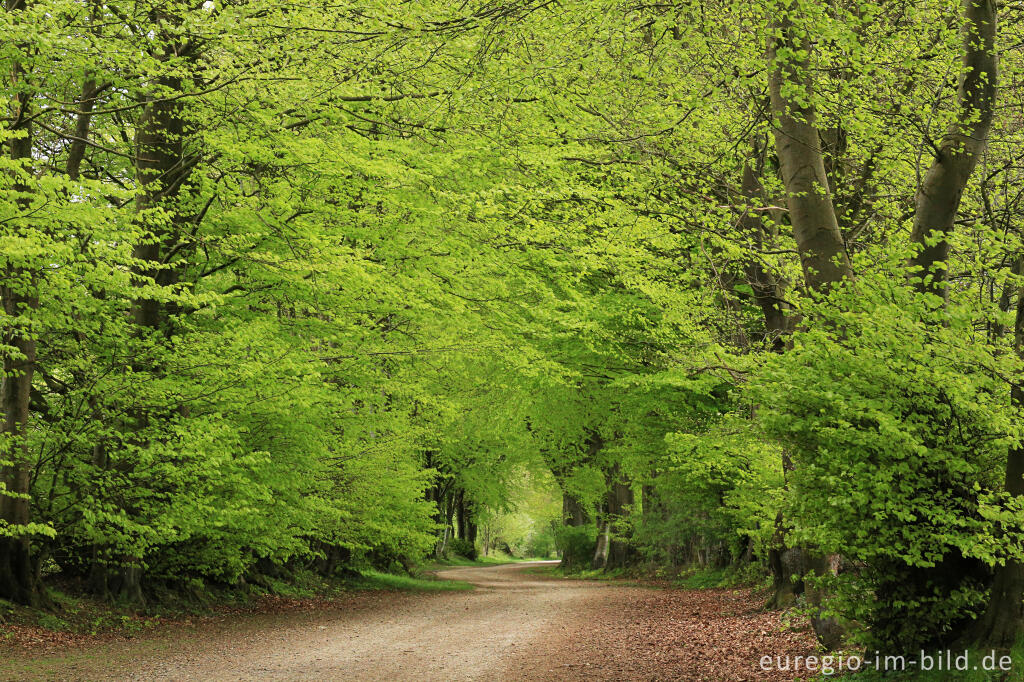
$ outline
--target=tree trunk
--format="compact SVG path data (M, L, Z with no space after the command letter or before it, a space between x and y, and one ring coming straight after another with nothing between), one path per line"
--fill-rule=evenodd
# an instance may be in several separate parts
M590 522L589 516L584 506L572 495L563 491L563 523L568 526L579 527L586 525Z
M0 380L0 406L4 446L0 453L0 460L5 462L0 469L0 518L3 522L5 535L0 537L0 598L25 605L40 606L48 602L34 567L27 525L31 522L30 484L33 465L27 442L31 392L37 353L37 342L15 321L3 333L2 343L14 350L3 356L3 376ZM35 268L32 263L23 264L9 261L0 290L0 303L8 320L16 320L19 315L31 315L39 306ZM10 141L10 159L16 164L30 162L32 155L32 130L29 109L33 97L20 86L25 74L20 64L14 62L9 73L13 94L10 104L11 130L21 134ZM20 210L29 209L28 193L33 189L16 177L12 189L21 196L17 200ZM19 12L25 8L24 0L6 0L7 12Z
M91 78L86 78L82 89L82 93L77 105L80 112L77 116L74 137L69 146L68 158L66 164L66 172L70 180L75 181L79 179L81 164L86 151L96 92L96 82Z
M775 144L794 237L797 243L806 284L816 292L853 275L839 228L826 174L821 142L815 123L812 82L807 75L810 71L811 41L806 32L795 27L787 14L782 12L776 26L780 36L770 45L769 54L771 72L769 84L771 107L776 123L774 130ZM797 52L806 55L801 59L780 60L778 56L780 49L787 53ZM794 101L786 94L794 90L801 92L805 105Z
M153 280L158 286L167 287L176 283L179 276L178 269L168 262L169 256L180 240L178 217L174 204L192 169L192 160L186 157L185 148L186 126L182 101L166 94L183 92L183 79L178 75L161 75L155 79L162 90L143 107L136 125L135 174L139 188L135 203L136 219L144 229L144 237L134 246L133 255L142 263L137 274ZM133 553L121 553L113 564L94 567L93 572L108 571L105 581L94 575L95 587L108 587L112 596L128 602L142 603L142 557ZM139 296L132 303L132 313L139 336L170 335L169 314L173 313L157 297ZM160 61L170 61L187 53L191 48L176 42L174 36L163 32L157 54ZM140 405L132 409L134 438L142 446L148 438L142 432L150 425L152 417L146 405ZM150 13L154 25L174 25L181 22L160 8ZM132 463L128 459L111 462L111 466L131 469ZM139 370L158 372L160 368L136 363ZM151 211L156 208L166 208L165 214L155 220Z
M626 517L631 513L634 502L634 493L630 482L621 472L617 463L612 469L608 494L609 525L608 554L605 567L610 569L623 568L633 561L636 553L627 536L629 525L625 521Z
M765 325L765 341L772 351L781 352L785 349L788 337L792 332L795 319L791 314L791 306L784 300L786 284L781 278L767 269L761 262L754 258L745 265L746 278L753 292L755 302L761 310ZM764 247L766 238L773 236L768 234L762 212L753 209L765 207L766 199L760 177L763 163L761 145L755 143L753 158L748 158L744 166L741 184L742 198L746 205L739 221L743 231L750 236L755 246L760 250ZM775 231L774 225L770 230Z
M449 537L450 527L445 525L441 533L441 537L438 542L435 549L435 557L439 559L443 558L447 545Z
M997 82L997 56L995 46L997 26L997 10L995 0L963 0L964 17L962 67L958 91L959 117L948 129L918 190L912 240L920 248L909 264L920 269L913 274L923 277L932 273L932 279L919 285L920 290L937 294L948 302L947 277L947 264L950 248L949 236L952 232L966 185L986 147L993 116Z
M997 567L986 610L979 622L975 637L979 646L1008 648L1013 646L1024 633L1024 563L1015 559L1008 559L1005 565ZM1024 447L1018 446L1008 451L1005 472L1005 489L1008 494L1018 499L1024 495ZM1018 287L1014 330L1014 343L1017 354L1024 358L1024 287ZM1011 404L1020 412L1024 412L1024 389L1016 384L1011 387Z
M462 539L466 539L466 508L464 496L464 491L460 489L457 494L455 518L455 537Z
M774 127L775 145L791 223L800 256L806 286L814 292L825 292L843 280L852 278L852 270L838 223L828 181L820 136L815 124L816 117L810 68L811 40L806 30L796 27L788 14L782 12L777 22L778 38L771 43L769 53L771 71L769 81L771 109L778 124ZM776 543L768 560L773 570L775 585L772 601L776 606L785 605L806 589L798 577L825 561L807 548L786 547L783 521L780 514L776 523ZM841 630L834 620L814 615L811 622L820 641L828 645L841 636ZM780 47L785 53L803 55L783 62L779 57ZM812 604L818 607L821 595L814 593L808 595ZM795 101L790 93L799 92L803 103Z
M787 349L789 337L793 331L795 319L791 314L790 306L784 302L784 282L768 271L759 262L753 261L747 267L747 276L764 319L766 341L773 352L782 353ZM785 608L791 606L805 590L800 576L804 573L805 555L804 549L787 547L784 517L780 512L776 517L772 542L768 552L768 565L773 578L773 590L768 602L768 608ZM762 167L760 146L755 143L752 157L744 164L741 189L747 205L741 218L741 225L759 247L762 243L767 231L762 214L751 210L756 205L766 203L760 178ZM793 467L790 458L784 455L782 459L783 470L788 471Z
M610 522L606 520L599 526L599 532L592 562L592 568L602 570L607 567L609 555Z
M658 504L654 486L651 484L643 484L641 487L641 512L644 519L651 518L658 518Z

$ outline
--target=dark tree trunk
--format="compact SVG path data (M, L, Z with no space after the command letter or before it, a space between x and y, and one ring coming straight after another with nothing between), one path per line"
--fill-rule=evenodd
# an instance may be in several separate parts
M96 82L91 78L86 78L82 89L82 93L77 105L80 112L77 117L74 137L69 146L68 158L66 164L66 172L70 180L74 181L79 179L81 165L86 150L96 93Z
M563 519L564 525L578 527L583 526L589 523L590 519L584 506L575 497L568 493L563 492Z
M142 590L142 584L143 570L140 561L127 561L112 575L109 581L111 595L118 601L136 605L144 605L145 601Z
M442 526L438 540L435 549L435 556L439 558L443 557L453 533L453 519L455 511L455 495L451 491L451 485L447 484L444 488L444 492L438 491L439 498L438 505L440 516L440 522Z
M1024 633L1024 564L1011 558L1002 566L996 568L994 579L985 613L979 621L975 638L981 647L993 647L1008 648L1014 646ZM1008 452L1005 470L1005 491L1018 500L1024 495L1024 447L1015 447ZM1024 287L1019 287L1017 294L1017 303L1014 328L1014 342L1016 353L1024 358ZM1011 404L1020 412L1024 412L1024 389L1015 384L1011 389Z
M456 523L456 537L463 540L467 540L467 508L465 500L465 495L464 491L460 489L457 494L456 511L455 517Z
M599 532L592 565L596 569L607 569L622 568L633 560L635 553L626 536L627 526L623 519L630 513L634 498L631 484L622 473L617 462L606 474L607 491L600 516Z
M141 263L138 274L153 280L159 286L166 287L178 283L179 272L172 262L172 252L179 246L181 224L176 203L182 188L190 176L195 160L186 156L185 145L187 128L181 99L166 94L184 92L182 77L175 75L162 75L155 80L161 88L159 95L151 97L142 110L136 124L135 174L139 189L135 203L136 219L144 229L144 236L134 247L133 254ZM92 580L94 587L108 590L112 597L131 603L142 603L142 556L120 554L113 563L93 568L93 574L105 570L108 574L105 581L96 574ZM174 332L170 326L170 315L178 310L154 297L140 296L133 301L132 314L140 337L168 336ZM171 33L163 32L155 55L161 61L171 61L189 53L192 47L177 42ZM134 439L143 446L149 437L142 433L154 420L147 406L141 405L132 409ZM174 26L181 22L162 8L151 11L153 25ZM151 212L154 208L164 208L168 217L153 224ZM132 463L127 459L112 459L109 466L130 470ZM162 368L137 364L139 370L158 372ZM156 414L157 421L166 415Z
M0 380L0 409L3 419L0 432L5 444L0 459L9 462L0 467L0 480L6 493L0 493L0 518L14 537L0 537L0 598L26 605L39 606L48 602L34 565L29 534L20 532L31 522L30 486L33 463L26 439L30 414L31 391L37 354L37 344L34 337L12 326L4 335L1 343L14 349L15 358L9 353L4 353L3 376ZM28 163L32 158L31 95L23 90L24 73L20 64L16 63L10 69L10 83L14 94L10 102L11 129L20 132L20 136L11 140L9 158L16 163ZM3 278L6 283L0 287L0 302L9 320L38 309L37 278L32 264L9 264ZM6 0L7 12L19 12L25 8L24 0ZM33 190L18 178L12 188L24 196ZM19 209L29 209L28 199L19 199Z
M641 513L645 519L649 518L653 519L659 516L658 502L656 496L655 489L652 484L643 484L641 487Z
M314 560L313 565L314 570L319 574L325 577L332 577L351 560L351 552L349 549L329 544L322 544L319 550L323 553L323 557L318 557Z
M762 311L765 329L765 342L773 352L782 352L786 347L788 337L792 333L795 320L790 306L785 300L786 282L767 268L756 258L752 258L745 267L747 280L753 292L755 302ZM763 249L768 241L776 236L777 229L773 222L769 228L764 219L766 199L761 181L763 150L760 143L754 145L753 158L748 159L744 166L741 189L746 206L740 220L744 232L749 235L758 251Z
M788 303L784 301L786 283L764 267L760 262L753 260L747 266L747 277L764 319L766 344L773 352L782 353L787 349L796 320ZM775 528L767 559L773 579L773 591L767 605L771 608L783 608L792 605L803 592L804 586L799 577L804 569L804 549L787 547L784 518L780 512L775 519ZM741 218L741 225L759 249L772 235L766 226L763 211L753 211L755 207L768 204L760 177L763 170L763 152L760 142L755 140L752 155L744 165L741 188L746 207ZM782 465L785 472L792 468L790 458L783 455Z
M626 517L632 512L632 506L634 502L634 493L630 482L621 472L617 463L612 470L612 476L608 494L609 530L608 555L605 567L611 569L622 568L633 562L636 557L636 553L626 534L629 526L625 521Z

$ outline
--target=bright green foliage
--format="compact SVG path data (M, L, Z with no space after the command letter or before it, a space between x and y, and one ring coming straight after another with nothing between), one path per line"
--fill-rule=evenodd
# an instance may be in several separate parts
M748 420L729 414L705 430L667 434L667 452L660 472L653 482L653 510L645 510L641 537L651 556L662 562L719 566L747 560L753 556L764 557L770 545L782 486L781 452L778 448L767 446Z
M1020 554L1021 534L1004 532L1021 526L1020 505L999 499L1006 451L1020 440L1020 421L1010 405L1003 378L1022 371L1016 355L978 340L970 309L959 309L948 315L927 308L902 287L890 287L882 277L873 283L865 278L805 312L816 321L813 329L796 334L793 350L766 364L751 393L765 407L759 414L767 434L779 440L793 460L787 516L794 525L792 535L862 568L836 577L840 598L832 605L846 617L870 624L874 645L896 645L909 649L941 641L984 606L986 567Z
M775 556L797 546L831 561L823 607L865 627L864 641L906 647L952 640L985 608L994 572L1023 555L1021 506L1002 474L1021 444L1021 401L1010 395L1023 368L1013 331L1021 293L1021 59L1019 8L999 6L999 96L982 160L966 176L937 272L949 272L948 302L915 281L905 262L922 244L907 238L924 195L919 190L946 133L979 120L955 85L965 54L960 3L668 2L384 2L318 7L214 0L196 5L14 0L0 16L3 120L0 130L0 346L6 387L0 457L0 596L33 602L35 566L52 563L96 592L137 600L159 582L173 589L200 579L233 585L297 568L406 567L423 556L504 546L524 555L566 550L582 568L650 562L773 566L777 585L788 581ZM779 73L778 94L814 129L828 186L812 190L828 199L853 276L845 284L818 282L780 164L786 147L767 91Z

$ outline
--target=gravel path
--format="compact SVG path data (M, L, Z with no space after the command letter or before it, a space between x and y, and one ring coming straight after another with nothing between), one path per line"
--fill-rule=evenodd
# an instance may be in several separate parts
M284 613L238 616L133 641L104 644L47 658L0 661L0 680L374 680L403 681L615 679L694 680L789 679L760 673L755 664L762 654L808 653L807 635L780 632L777 614L760 614L738 592L659 590L601 582L558 579L532 572L539 564L515 564L482 568L456 568L439 572L439 578L468 581L477 586L472 591L359 595L335 607ZM719 619L724 627L721 642L715 624ZM747 649L734 650L737 638Z

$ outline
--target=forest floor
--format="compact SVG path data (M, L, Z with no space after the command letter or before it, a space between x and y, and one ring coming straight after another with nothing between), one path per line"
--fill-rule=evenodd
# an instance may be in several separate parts
M160 626L134 639L84 642L73 645L17 643L0 644L0 680L555 680L793 680L791 672L760 670L761 656L808 655L814 648L812 635L785 628L778 612L761 611L762 598L746 589L679 590L560 578L538 570L542 563L445 569L437 573L441 579L471 582L473 590L424 592L371 591L350 593L328 602L300 602L264 613L229 614Z

